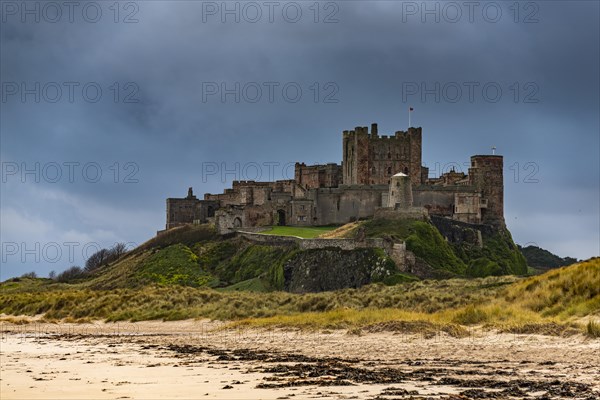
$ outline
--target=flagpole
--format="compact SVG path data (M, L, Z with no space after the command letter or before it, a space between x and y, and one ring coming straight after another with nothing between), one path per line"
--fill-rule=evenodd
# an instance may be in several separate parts
M408 128L412 127L411 126L411 109L409 106L408 113Z

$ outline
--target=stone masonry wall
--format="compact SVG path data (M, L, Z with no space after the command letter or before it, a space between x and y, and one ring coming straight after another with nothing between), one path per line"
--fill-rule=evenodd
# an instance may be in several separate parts
M291 236L283 236L244 231L238 231L237 234L242 237L257 244L277 246L281 245L290 246L296 246L303 250L318 249L322 249L334 247L343 250L353 250L363 248L382 248L390 257L392 253L392 243L388 242L381 238L367 238L363 240L351 239L323 239L317 238L311 239L307 239Z

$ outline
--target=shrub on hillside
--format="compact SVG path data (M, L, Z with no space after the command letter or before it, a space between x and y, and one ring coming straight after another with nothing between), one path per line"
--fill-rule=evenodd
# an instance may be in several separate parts
M78 266L73 266L62 272L56 276L56 281L64 283L67 283L77 279L85 278L87 274L85 270Z

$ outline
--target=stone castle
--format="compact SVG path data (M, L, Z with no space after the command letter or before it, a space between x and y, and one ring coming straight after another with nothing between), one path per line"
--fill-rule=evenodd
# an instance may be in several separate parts
M503 198L503 157L498 155L472 155L468 174L452 171L443 174L438 178L429 178L429 169L422 165L422 131L420 127L397 132L392 136L379 135L377 124L372 124L369 133L368 127L356 127L353 131L343 131L343 164L308 165L296 162L294 179L271 182L234 181L231 188L220 194L205 194L203 199L198 199L189 188L186 198L167 198L166 203L166 229L187 224L213 222L221 234L241 229L275 225L312 226L339 225L365 218L393 218L399 216L421 217L435 216L470 224L504 225Z

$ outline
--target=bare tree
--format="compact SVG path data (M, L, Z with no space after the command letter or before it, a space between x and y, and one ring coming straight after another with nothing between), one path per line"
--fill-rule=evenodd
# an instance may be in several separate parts
M127 248L126 244L121 242L122 243L116 243L112 248L108 249L102 249L93 254L87 259L85 267L85 272L90 272L104 265L107 265L115 261L120 257L127 252Z
M117 259L127 252L127 247L125 243L119 242L121 243L116 243L111 249L112 254L114 255L115 259Z
M101 249L89 257L86 262L85 269L88 272L92 271L98 268L106 263L109 256L109 250L105 249Z

